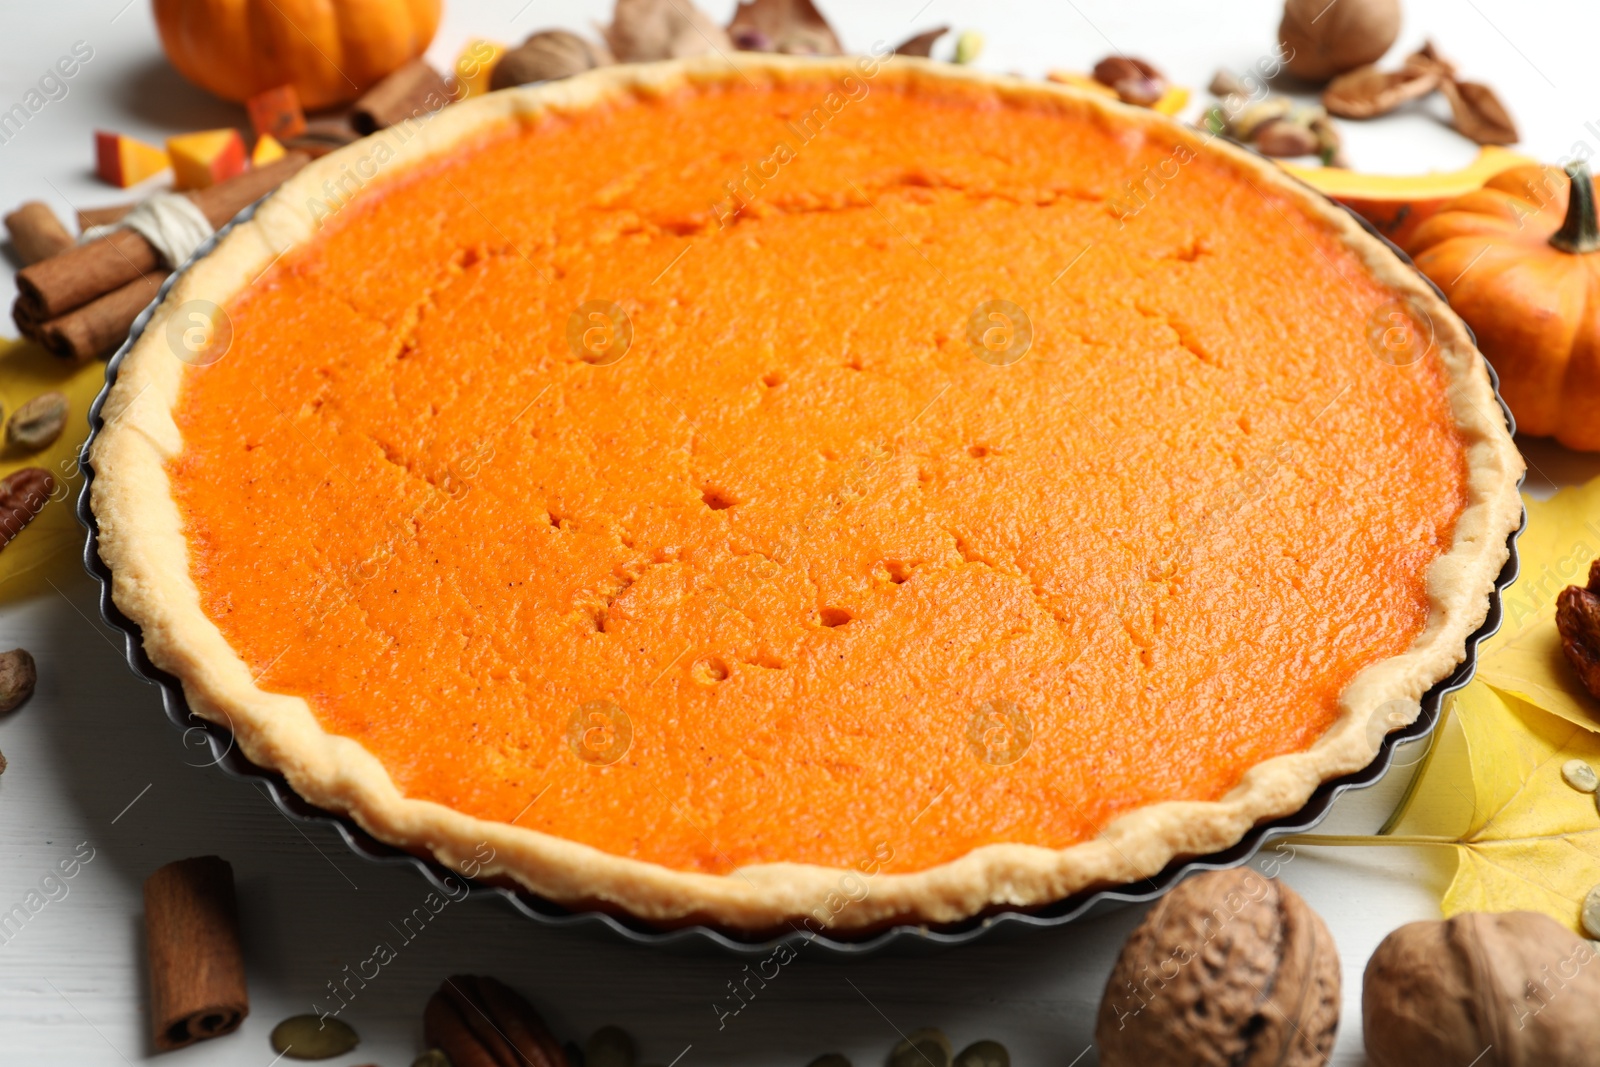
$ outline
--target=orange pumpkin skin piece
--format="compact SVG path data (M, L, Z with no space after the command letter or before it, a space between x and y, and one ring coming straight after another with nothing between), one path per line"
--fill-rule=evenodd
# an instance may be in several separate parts
M1532 166L1512 169L1492 178L1484 188L1456 199L1417 229L1408 249L1418 267L1443 290L1453 308L1475 332L1479 346L1500 375L1500 389L1522 433L1553 437L1569 449L1600 451L1600 253L1571 253L1552 246L1549 239L1562 227L1569 201L1568 177L1558 168Z
M266 90L292 84L305 110L312 111L352 101L392 71L422 54L434 36L440 17L440 0L154 0L154 13L163 47L174 67L189 81L224 99L239 102Z

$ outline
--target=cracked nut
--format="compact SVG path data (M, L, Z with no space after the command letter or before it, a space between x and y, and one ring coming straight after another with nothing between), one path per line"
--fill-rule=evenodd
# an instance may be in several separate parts
M1591 563L1586 587L1569 586L1558 595L1556 618L1563 654L1574 669L1583 685L1591 695L1600 698L1600 557Z
M1364 1034L1368 1061L1373 1067L1412 1067L1442 1063L1537 1064L1541 1067L1573 1067L1594 1062L1594 1050L1600 1047L1600 1015L1593 1010L1600 997L1600 964L1590 943L1546 915L1529 912L1459 914L1447 920L1410 923L1387 935L1367 964L1362 997Z
M1268 1067L1322 1067L1334 1045L1340 1001L1340 973L1336 947L1322 919L1291 889L1249 868L1203 873L1182 883L1155 905L1128 939L1108 981L1099 1010L1095 1034L1103 1067Z
M514 990L490 976L455 975L447 979L430 998L424 1012L424 1033L427 1044L444 1052L455 1067L568 1067L567 1056L530 1003Z
M1094 80L1116 91L1122 102L1149 108L1160 100L1167 87L1167 80L1159 70L1144 60L1115 54L1102 60L1094 66L1092 73Z

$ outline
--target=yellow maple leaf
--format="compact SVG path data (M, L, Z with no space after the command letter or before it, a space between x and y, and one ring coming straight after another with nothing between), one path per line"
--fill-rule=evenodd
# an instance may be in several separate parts
M78 569L85 536L75 514L76 498L83 479L76 458L88 431L87 411L105 380L105 365L95 360L80 367L59 359L30 342L0 339L0 400L7 415L37 395L54 389L67 395L70 404L67 428L50 447L36 452L19 452L7 446L0 454L0 478L24 467L41 467L51 472L58 484L53 497L35 519L0 552L0 603L50 589L46 582L66 568ZM52 578L59 586L62 575Z
M1591 560L1600 557L1600 481L1600 477L1583 486L1565 489L1543 502L1525 497L1529 523L1518 542L1519 576L1503 595L1504 622L1501 629L1481 646L1476 677L1494 688L1590 730L1600 731L1600 703L1583 689L1561 651L1555 620L1556 598L1564 587L1585 582Z
M1600 811L1596 796L1568 786L1561 772L1565 763L1579 758L1600 770L1600 735L1475 681L1455 695L1432 751L1390 828L1374 836L1299 835L1285 840L1312 845L1388 845L1444 847L1455 852L1456 869L1440 903L1445 917L1472 911L1500 912L1522 910L1542 912L1578 932L1583 899L1600 881Z

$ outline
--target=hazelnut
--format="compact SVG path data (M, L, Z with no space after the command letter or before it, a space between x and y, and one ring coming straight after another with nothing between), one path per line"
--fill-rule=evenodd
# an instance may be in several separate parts
M1364 1034L1369 1062L1374 1067L1416 1067L1429 1063L1475 1063L1480 1067L1524 1066L1565 1067L1594 1063L1595 1050L1600 1047L1600 965L1591 944L1546 915L1530 912L1464 913L1443 921L1414 922L1386 936L1367 965L1363 991Z
M1339 963L1334 943L1324 923L1294 891L1248 868L1198 874L1171 891L1146 916L1130 936L1112 972L1100 1006L1095 1034L1102 1067L1270 1067L1319 1067L1329 1059L1337 1027L1340 992Z
M491 88L495 90L541 81L564 78L614 62L608 50L577 35L563 30L548 30L534 33L520 46L508 52L497 61L491 74Z

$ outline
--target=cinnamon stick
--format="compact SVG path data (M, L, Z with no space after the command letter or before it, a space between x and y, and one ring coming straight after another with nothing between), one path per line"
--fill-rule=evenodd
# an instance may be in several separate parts
M301 133L282 142L287 149L304 152L313 158L318 158L359 139L361 135L352 127L348 114L309 120Z
M150 982L150 1018L155 1047L163 1052L231 1032L239 1026L249 1009L231 865L217 856L203 856L172 862L153 873L144 884L146 937Z
M30 305L28 314L40 321L52 319L136 280L160 266L156 251L142 235L124 229L101 239L81 245L19 271L15 278L19 294ZM218 227L302 168L310 159L305 153L290 153L280 160L189 195L213 226Z
M23 333L36 340L54 355L74 363L83 363L97 357L108 355L125 339L135 318L155 297L161 284L171 272L158 266L131 282L63 315L32 326ZM21 329L26 311L20 304L17 312L18 324Z
M351 113L351 124L357 132L366 135L397 124L405 119L438 111L451 100L451 92L443 77L424 60L418 58L386 77L359 99Z
M81 208L77 210L77 219L80 232L99 226L115 223L128 214L136 205L131 203L93 208Z
M73 246L76 242L50 207L41 201L29 201L4 217L4 224L19 257L29 265L51 257Z

